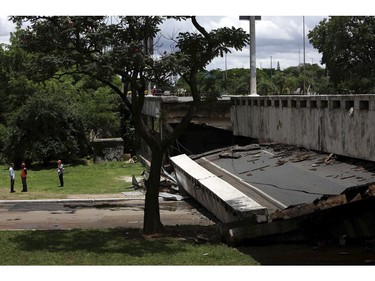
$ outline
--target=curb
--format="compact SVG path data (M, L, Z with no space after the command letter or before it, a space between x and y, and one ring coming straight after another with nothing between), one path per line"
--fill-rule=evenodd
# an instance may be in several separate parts
M105 203L107 202L112 203L128 201L135 200L144 200L144 196L142 197L141 197L137 196L139 197L123 198L109 198L89 199L46 199L26 200L0 200L0 204L8 204L27 203Z

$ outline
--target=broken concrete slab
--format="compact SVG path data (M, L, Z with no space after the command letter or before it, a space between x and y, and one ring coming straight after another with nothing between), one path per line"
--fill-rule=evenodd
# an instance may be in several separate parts
M186 155L182 154L177 156L171 157L171 162L174 167L177 178L182 188L188 192L191 196L201 204L221 221L225 223L251 218L255 222L263 222L267 220L268 213L267 208L262 206L228 183L207 170L195 162Z
M375 184L361 186L348 188L343 194L335 196L324 197L311 204L306 204L290 207L286 209L277 211L271 214L267 223L257 224L253 224L249 223L245 224L234 223L230 224L223 224L221 227L222 234L227 243L233 246L238 244L259 241L281 241L286 242L308 240L314 239L318 241L322 240L334 239L338 241L343 235L351 239L368 239L375 236L375 197L373 192L375 189Z

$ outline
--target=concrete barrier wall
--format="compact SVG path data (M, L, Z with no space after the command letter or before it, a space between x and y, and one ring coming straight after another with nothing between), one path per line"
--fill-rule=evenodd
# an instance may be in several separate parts
M375 161L375 95L332 95L330 96L286 96L232 97L231 118L234 135L255 138L265 141L274 141L320 151L351 157Z
M96 139L91 142L91 144L93 148L94 159L94 163L108 162L113 161L123 161L124 151L124 142L122 138L108 138L106 139Z
M170 124L179 123L184 117L190 108L192 101L192 97L159 96L146 96L144 105L142 110L142 114L156 120L162 117L162 119ZM213 102L202 103L195 114L191 123L199 124L203 124L217 128L224 129L232 132L230 117L230 110L231 102L230 98L226 97Z
M163 104L172 103L177 103L178 101L178 97L172 96L167 96L169 97L163 96L145 96L145 101L144 105L142 109L142 114L156 118L159 118L162 108Z

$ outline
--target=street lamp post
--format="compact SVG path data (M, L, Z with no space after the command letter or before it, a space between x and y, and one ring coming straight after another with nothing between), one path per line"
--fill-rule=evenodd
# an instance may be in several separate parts
M303 94L306 95L306 84L305 86L306 82L306 74L305 57L306 53L305 48L305 18L303 15Z
M257 97L256 80L256 44L255 39L256 41L255 32L255 20L259 20L262 18L259 16L240 16L239 19L242 20L248 20L249 22L250 43L250 95L256 95Z
M270 76L272 80L272 72L273 68L272 61L272 56L270 56Z

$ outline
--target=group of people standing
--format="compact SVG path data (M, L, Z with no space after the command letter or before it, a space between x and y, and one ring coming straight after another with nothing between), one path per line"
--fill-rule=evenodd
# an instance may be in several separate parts
M21 167L21 175L22 185L23 187L22 192L27 192L27 170L26 166L24 162L22 162ZM11 193L15 192L14 188L15 182L15 176L14 167L14 163L11 163L10 167L9 167L10 185L10 191Z
M20 174L22 182L22 192L26 192L28 191L27 186L27 171L28 173L26 166L24 162L22 162L21 165L21 170ZM15 187L15 178L14 163L11 163L9 168L10 186L10 192L13 193L15 192L14 185ZM58 160L57 165L58 163L57 172L60 183L60 187L64 187L64 181L63 176L64 172L64 168L63 164L61 160Z

